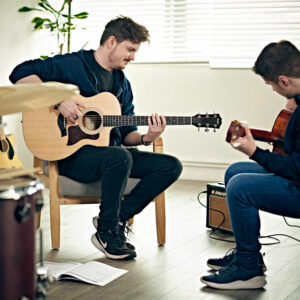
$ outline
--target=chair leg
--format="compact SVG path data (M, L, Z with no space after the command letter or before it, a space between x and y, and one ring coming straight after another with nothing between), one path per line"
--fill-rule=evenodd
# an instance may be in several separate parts
M50 195L50 222L51 232L52 248L55 249L59 249L60 247L60 207L59 198L56 197L52 195Z
M165 192L163 192L154 199L155 203L156 219L157 237L157 241L159 245L164 245L165 243L166 224L165 219Z
M52 248L55 249L59 249L60 247L60 201L58 187L58 174L56 162L50 162L49 165L49 176L52 180L51 179L49 183L50 195L50 224L51 232Z
M132 225L134 223L134 219L132 216L132 218L128 220L127 224L130 225Z

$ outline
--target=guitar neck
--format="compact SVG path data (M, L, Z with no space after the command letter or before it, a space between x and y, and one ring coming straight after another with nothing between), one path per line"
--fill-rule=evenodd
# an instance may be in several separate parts
M255 140L266 142L282 141L282 139L275 134L271 132L263 130L255 129L250 129L251 132Z
M103 116L103 126L107 127L111 127L132 126L147 126L148 124L148 116L141 116L121 115L116 115L108 116L110 115L107 115ZM192 117L180 116L169 116L165 117L168 126L169 125L191 125L192 123Z

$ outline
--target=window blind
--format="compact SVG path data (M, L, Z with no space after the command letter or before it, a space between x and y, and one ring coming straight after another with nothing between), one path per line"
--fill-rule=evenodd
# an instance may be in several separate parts
M100 37L107 22L120 15L129 16L135 21L145 26L150 31L150 44L143 43L136 56L136 61L141 62L151 62L208 61L209 54L210 20L210 1L182 0L107 0L80 0L72 2L72 12L85 11L89 12L89 16L84 22L84 26L87 30L76 30L72 39L73 49L77 49L87 42L86 48L98 48Z
M147 27L150 33L150 45L144 43L136 56L136 62L208 62L211 68L251 68L258 54L267 43L284 39L289 40L299 47L300 43L300 0L294 0L200 0L72 0L72 11L89 11L89 16L84 22L85 30L77 30L72 33L72 49L76 50L87 42L86 49L98 47L101 35L107 22L120 15L128 16L137 22Z
M270 42L276 42L284 39L293 42L296 46L300 46L300 1L296 0L292 1L266 0L261 1L253 0L242 1L238 0L217 0L212 2L211 44L211 48L209 60L210 67L233 68L247 68L252 67L262 48Z

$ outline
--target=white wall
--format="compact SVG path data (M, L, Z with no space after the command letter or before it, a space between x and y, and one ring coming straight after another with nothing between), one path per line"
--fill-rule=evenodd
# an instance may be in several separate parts
M165 152L175 155L183 161L184 167L182 178L188 179L217 181L222 180L225 169L230 163L239 160L246 160L245 156L235 151L224 141L229 123L234 119L247 120L250 126L254 128L271 129L275 118L285 102L283 98L272 92L271 88L266 86L261 78L248 69L209 69L208 64L133 64L127 67L126 73L132 84L135 97L136 114L145 115L154 112L166 115L182 115L191 116L197 113L216 112L222 116L223 122L220 130L215 133L211 131L207 133L192 126L169 126L164 134ZM0 51L1 62L0 85L10 84L8 77L14 66L24 60L37 57L42 54L48 54L56 45L45 31L39 32L33 32L30 22L35 13L23 14L18 13L17 9L24 5L35 5L35 0L25 2L21 0L9 1L0 0L0 9L3 13L0 22L0 30L2 41ZM21 113L4 117L7 123L6 132L15 133L17 140L16 151L27 168L31 166L32 158L24 143L21 130ZM146 127L140 130L145 131Z
M43 32L33 32L33 24L29 21L38 14L34 12L26 13L19 13L17 10L23 6L35 6L37 2L34 0L16 0L12 1L0 0L0 10L2 13L0 20L0 30L1 42L0 53L1 61L0 86L9 85L11 84L8 77L14 67L19 63L25 60L36 58L42 55L50 53L55 45L53 42L53 37L48 36ZM17 113L15 114L7 115L3 117L4 121L7 125L4 129L6 134L11 133L15 134L16 140L16 151L26 168L32 167L32 156L26 147L24 143L21 125L21 113Z
M253 73L250 69L211 69L205 64L161 64L159 65L132 65L127 69L127 74L132 83L135 94L136 114L143 114L157 112L166 115L193 115L197 113L216 112L222 116L223 122L220 130L215 133L211 130L207 134L202 128L199 133L195 127L178 126L168 127L164 135L165 148L166 152L176 155L182 160L184 165L183 178L209 180L222 180L225 169L229 163L246 158L243 154L233 150L225 141L226 133L232 119L247 120L250 127L271 130L275 118L285 103L285 99L273 92L270 87L266 86L261 78Z

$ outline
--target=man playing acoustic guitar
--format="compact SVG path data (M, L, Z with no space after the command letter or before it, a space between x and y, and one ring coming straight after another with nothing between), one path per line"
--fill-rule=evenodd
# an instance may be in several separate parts
M83 183L93 182L101 179L102 183L100 212L99 217L94 219L93 223L97 231L92 237L92 243L110 259L131 259L136 257L134 246L128 243L124 232L128 220L141 211L158 195L174 182L181 174L182 166L179 160L173 156L141 151L135 148L127 149L121 146L149 145L161 135L167 125L164 117L154 113L148 119L148 132L143 135L137 132L137 126L125 126L112 129L110 136L110 145L106 147L84 146L67 158L58 161L59 173L70 178ZM127 17L120 16L107 24L101 38L99 47L95 50L88 51L84 50L74 53L54 56L43 61L39 59L24 62L16 67L10 76L11 83L36 83L52 81L75 84L80 88L81 96L90 97L102 92L110 92L116 96L121 106L121 115L134 115L133 95L130 83L122 71L129 62L133 61L141 43L149 40L149 34L146 28ZM74 123L81 114L80 109L86 107L82 100L69 99L62 102L58 107L59 112L66 118L67 122ZM141 179L132 192L121 201L122 196L129 176Z
M225 176L226 194L234 236L236 241L236 247L234 251L220 259L209 259L207 263L209 267L218 271L211 275L201 277L201 281L211 287L222 289L249 289L262 288L266 283L264 272L265 266L260 252L261 246L258 239L260 235L260 225L259 210L294 218L300 218L300 107L296 105L300 104L300 52L294 45L287 41L282 41L277 43L270 43L264 48L258 57L253 68L254 72L262 77L267 85L271 85L274 91L289 99L294 98L295 102L289 100L287 108L296 108L289 119L284 138L284 154L271 152L257 147L249 128L244 126L245 136L237 138L234 142L235 148L248 156L255 162L240 162L232 164L227 170Z

